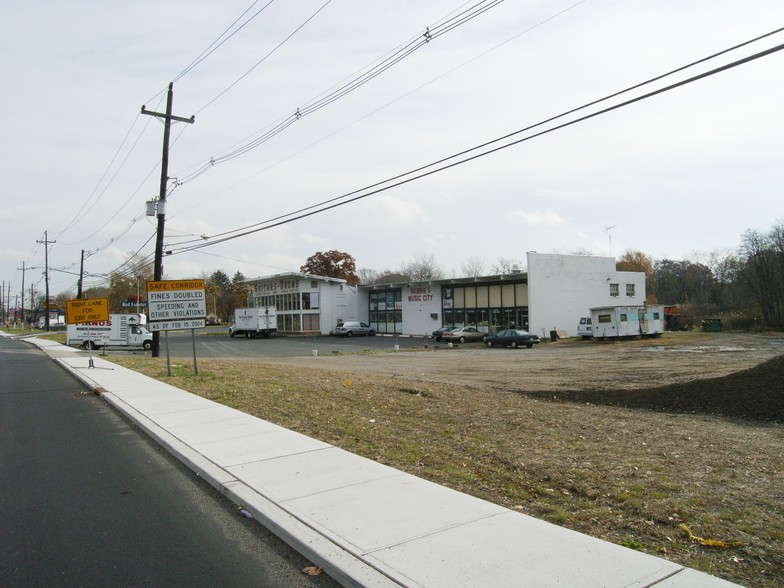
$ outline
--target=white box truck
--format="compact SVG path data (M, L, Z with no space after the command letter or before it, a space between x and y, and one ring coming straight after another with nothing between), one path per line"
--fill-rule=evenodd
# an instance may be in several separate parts
M253 338L260 336L265 338L269 338L271 334L277 331L277 315L275 306L265 306L254 308L243 308L235 309L234 323L229 328L229 334L231 337L238 336L243 336Z
M140 347L148 351L152 346L152 333L142 326L146 321L146 316L139 314L111 314L108 321L104 321L67 325L67 344L80 346L86 349L94 349L98 347Z

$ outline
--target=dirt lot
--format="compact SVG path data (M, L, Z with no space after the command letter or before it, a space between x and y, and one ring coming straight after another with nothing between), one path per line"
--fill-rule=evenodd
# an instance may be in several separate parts
M719 333L696 333L667 333L656 339L599 342L570 339L555 343L545 342L532 349L487 349L479 343L458 345L448 349L447 344L431 342L427 353L370 353L276 359L275 363L372 374L385 377L409 379L414 378L451 385L455 384L514 391L603 390L611 389L632 390L730 374L784 353L784 336ZM390 349L395 344L390 338Z
M172 378L165 375L165 360L129 357L112 359L186 389L397 468L551 522L690 566L747 586L784 586L784 555L784 340L783 336L687 333L669 334L655 340L608 343L571 340L541 344L531 350L486 349L476 346L428 348L417 351L382 351L267 360L263 362L204 360L196 377L187 361L179 361Z

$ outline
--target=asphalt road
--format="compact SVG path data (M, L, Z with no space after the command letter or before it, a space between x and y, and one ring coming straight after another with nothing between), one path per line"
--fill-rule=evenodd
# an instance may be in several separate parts
M249 359L253 358L311 356L315 349L319 355L326 355L334 352L347 353L357 352L366 349L393 349L396 344L402 349L420 347L426 344L432 345L434 341L421 337L406 337L384 336L342 338L329 336L296 336L274 335L268 339L258 338L228 337L228 327L210 327L205 329L195 330L195 335L192 340L191 331L172 331L161 337L161 356L165 358L167 336L170 357L186 358L193 356L193 341L195 340L197 358L240 358Z
M308 577L301 571L310 564L255 522L241 516L234 505L193 474L102 401L55 364L41 352L21 342L0 337L0 549L0 586L254 586L277 587L336 586L328 576Z

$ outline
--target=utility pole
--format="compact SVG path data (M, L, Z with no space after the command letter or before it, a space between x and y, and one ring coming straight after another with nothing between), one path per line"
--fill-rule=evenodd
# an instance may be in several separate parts
M48 241L48 231L45 232L43 241L38 240L37 243L43 243L45 246L45 292L46 300L45 329L47 333L50 329L50 302L48 260L48 248L50 243L56 243L56 241Z
M188 118L172 116L173 90L173 81L168 87L166 114L146 110L146 106L142 106L141 113L164 119L164 132L162 156L162 164L159 197L157 208L157 229L154 268L154 281L161 281L163 273L163 267L162 263L165 216L165 209L168 175L169 144L171 121L174 120L191 124L195 122L195 115ZM160 357L160 331L153 331L152 357Z
M21 315L22 323L22 327L24 330L24 318L25 314L24 312L25 282L25 263L23 260L22 268L17 268L17 270L21 269L22 273L22 283L21 287L22 297Z
M84 270L84 250L81 250L81 257L80 270L78 284L77 299L81 299L82 297L83 276Z
M32 316L32 320L31 323L35 321L36 317L34 311L34 292L35 294L34 288L35 288L34 284L30 284L30 297L31 301L30 306L30 311Z
M4 325L5 321L5 280L2 283L2 291L0 294L0 325Z

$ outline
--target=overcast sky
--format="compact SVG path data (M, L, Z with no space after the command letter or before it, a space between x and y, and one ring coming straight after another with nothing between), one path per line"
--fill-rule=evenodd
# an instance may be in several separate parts
M219 243L220 237L349 194L536 124L784 26L784 3L779 0L571 0L490 2L450 0L270 0L96 2L43 0L6 6L0 26L1 132L0 281L15 295L21 291L22 263L27 267L25 290L43 290L44 234L48 231L52 294L74 290L82 250L88 252L84 270L93 277L116 270L132 252L149 257L154 250L154 219L145 216L145 202L159 195L163 124L139 109L165 111L165 87L174 80L174 115L195 118L195 124L173 124L166 231L165 278L178 279L221 270L253 277L297 270L313 252L335 249L353 254L359 267L393 271L412 258L432 255L447 273L458 275L468 259L525 261L526 251L619 255L630 248L660 258L683 259L696 253L736 247L748 228L767 232L784 214L784 50L709 77L312 216ZM782 44L780 33L680 73L493 145L497 147ZM489 9L449 30L451 20L478 4ZM358 87L322 107L307 110L346 84ZM408 44L412 51L383 72L378 65ZM191 69L186 69L218 39L225 41ZM430 27L431 41L415 48ZM101 283L102 277L87 278L85 286Z

